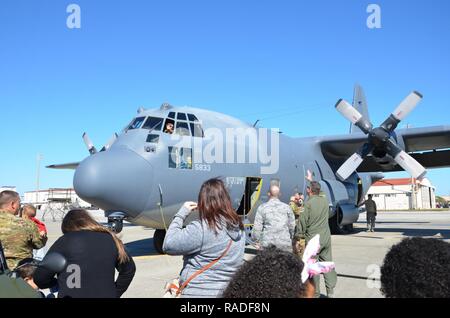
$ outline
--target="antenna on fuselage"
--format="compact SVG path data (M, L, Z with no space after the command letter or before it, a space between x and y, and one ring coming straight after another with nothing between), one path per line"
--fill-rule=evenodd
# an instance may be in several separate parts
M160 110L167 110L173 108L173 106L166 102L162 104L160 108Z
M253 127L257 127L256 126L260 120L258 118L258 121L257 119L253 125Z

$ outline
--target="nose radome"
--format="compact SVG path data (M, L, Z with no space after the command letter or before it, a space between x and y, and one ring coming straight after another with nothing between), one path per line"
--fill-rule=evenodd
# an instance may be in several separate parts
M133 217L143 211L150 197L152 186L153 172L150 163L134 152L126 148L116 148L93 155L82 161L76 170L74 177L74 189L80 198L104 210L111 211L122 211Z

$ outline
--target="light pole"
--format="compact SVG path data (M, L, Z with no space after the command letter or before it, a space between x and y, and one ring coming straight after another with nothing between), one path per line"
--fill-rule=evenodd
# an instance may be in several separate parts
M416 194L415 179L413 178L411 178L412 195L412 209L415 210L416 210L417 204Z
M39 191L40 173L40 163L43 158L43 156L39 153L38 152L36 159L37 163L36 161L36 204L38 203L39 197Z

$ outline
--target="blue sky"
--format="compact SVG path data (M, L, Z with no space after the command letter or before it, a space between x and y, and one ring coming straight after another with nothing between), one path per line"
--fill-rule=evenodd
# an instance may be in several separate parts
M154 108L166 101L176 105L189 105L224 112L250 122L263 118L262 126L280 128L284 133L294 136L329 135L347 133L349 124L334 109L335 101L341 97L351 100L355 82L360 83L365 89L373 122L378 125L412 89L424 93L424 100L401 125L421 126L449 124L450 76L450 2L445 0L423 1L304 1L244 0L84 1L18 1L2 0L0 6L0 103L2 132L0 138L0 185L16 185L21 192L35 189L36 153L43 153L43 165L78 161L88 155L80 136L86 130L99 148L115 132L121 130L135 114L139 106ZM41 188L72 186L73 172L41 169ZM450 194L450 169L429 170L428 175L441 194ZM378 3L381 8L382 28L373 30L366 27L368 3ZM71 2L81 6L81 29L68 29L66 8Z

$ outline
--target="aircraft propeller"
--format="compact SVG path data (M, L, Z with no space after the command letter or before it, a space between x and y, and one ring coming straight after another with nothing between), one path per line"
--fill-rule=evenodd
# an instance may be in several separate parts
M114 133L112 137L111 137L107 143L100 151L104 151L108 150L118 137L118 134L116 133Z
M95 154L98 152L96 148L86 132L84 132L82 137L86 146L88 150L91 155ZM100 151L100 152L108 150L118 137L117 133L114 133L107 143Z
M98 152L97 151L97 150L93 144L87 133L85 132L82 137L85 144L90 154L92 155Z
M368 137L368 141L348 159L345 162L338 170L336 174L342 181L346 180L360 165L366 156L370 154L375 150L378 152L383 151L391 156L395 161L399 165L414 178L422 178L426 173L426 169L419 163L402 149L397 144L392 137L394 131L398 125L417 105L423 97L420 93L414 91L407 96L398 106L390 116L382 123L380 127L374 128L371 122L365 118L351 105L346 101L341 99L337 102L335 107L341 114L364 132Z

